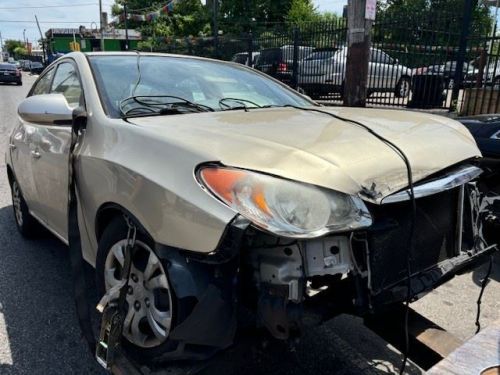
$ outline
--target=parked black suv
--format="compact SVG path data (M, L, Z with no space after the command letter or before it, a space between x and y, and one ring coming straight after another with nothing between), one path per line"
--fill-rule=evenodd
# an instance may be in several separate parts
M294 52L294 46L289 45L276 48L270 48L262 50L254 68L259 70L289 85L292 83ZM300 61L313 52L314 48L305 46L298 46L298 60Z

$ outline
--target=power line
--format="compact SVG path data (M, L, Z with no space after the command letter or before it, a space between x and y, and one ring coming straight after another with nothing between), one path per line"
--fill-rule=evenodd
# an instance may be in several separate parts
M80 3L78 4L58 5L54 5L34 6L27 6L7 7L0 7L0 10L8 10L27 9L34 9L55 8L66 8L73 7L94 6L98 6L98 3ZM104 5L109 5L111 6L113 4L108 3Z

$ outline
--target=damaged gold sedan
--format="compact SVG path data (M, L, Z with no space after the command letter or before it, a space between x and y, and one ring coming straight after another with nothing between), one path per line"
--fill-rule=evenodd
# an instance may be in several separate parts
M420 113L386 110L321 107L278 82L241 65L205 59L155 54L115 53L71 53L48 66L19 107L19 122L12 134L6 159L16 222L21 234L32 237L40 223L68 244L73 225L68 223L68 200L73 182L78 205L78 233L84 259L96 268L98 292L113 300L122 286L122 270L127 267L123 345L142 359L162 360L204 358L234 343L240 310L250 312L256 326L266 327L279 340L293 338L309 327L344 312L363 314L379 311L399 302L418 298L495 250L482 236L483 225L488 225L481 208L485 195L479 187L481 154L468 130L456 121ZM130 267L125 266L130 222L137 230Z

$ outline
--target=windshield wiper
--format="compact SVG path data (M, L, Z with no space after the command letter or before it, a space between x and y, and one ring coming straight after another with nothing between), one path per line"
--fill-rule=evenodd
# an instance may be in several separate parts
M247 112L249 108L246 103L247 103L251 104L257 108L262 108L262 106L250 100L237 98L233 98L227 97L229 98L223 98L219 100L219 106L220 106L222 110L226 111L227 110L238 110L243 109ZM227 101L231 101L239 104L241 105L236 106L232 106L226 103Z
M213 112L214 108L200 104L195 103L181 97L170 95L140 95L138 96L131 96L121 100L119 106L122 118L131 117L156 115L175 114L203 112ZM134 104L139 105L125 110L126 105L132 105ZM160 99L176 99L176 101L163 101ZM157 98L160 100L151 100Z

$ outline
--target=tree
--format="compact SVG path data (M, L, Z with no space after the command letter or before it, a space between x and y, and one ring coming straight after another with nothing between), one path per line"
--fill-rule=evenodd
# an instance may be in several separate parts
M15 49L19 47L24 48L24 44L22 41L9 39L4 41L4 47L10 55L15 53Z
M226 33L234 33L245 32L250 30L261 29L271 29L275 27L277 23L281 23L285 22L293 0L220 0L219 17L220 28Z
M319 13L310 0L292 0L290 8L286 17L286 21L300 27L304 27L308 24L319 21L320 17Z
M209 15L200 0L183 0L174 4L173 14L167 14L161 13L159 17L151 21L143 22L139 21L127 20L127 26L138 30L141 32L146 43L142 44L145 49L156 47L156 39L171 36L192 36L205 35L210 33ZM127 8L128 14L145 14L159 10L163 4L153 0L127 0ZM114 16L119 16L124 14L124 10L122 0L115 0L116 2L111 9ZM124 28L124 21L118 23L117 27Z
M15 48L13 52L14 52L14 54L18 56L21 55L28 55L28 50L26 48L19 46Z
M388 0L384 2L379 2L378 14L376 24L384 23L393 27L388 27L385 36L395 43L411 43L416 44L456 46L463 26L462 22L464 14L464 0ZM492 26L492 20L488 9L483 2L477 1L474 6L472 14L471 37L482 37L488 34ZM415 31L412 33L407 33L410 29Z

